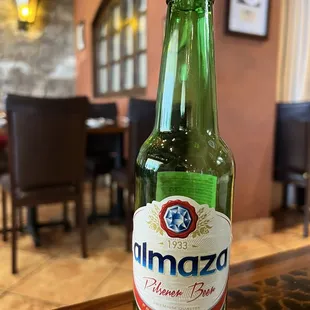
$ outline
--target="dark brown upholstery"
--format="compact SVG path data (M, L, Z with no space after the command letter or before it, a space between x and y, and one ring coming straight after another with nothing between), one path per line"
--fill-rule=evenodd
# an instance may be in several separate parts
M35 205L59 202L65 202L71 200L75 201L80 224L82 251L82 256L87 257L86 240L86 229L82 199L84 171L85 145L86 128L85 123L88 111L88 102L86 98L55 99L44 99L8 95L6 101L8 124L9 146L9 161L10 175L1 177L2 192L4 204L2 208L6 219L6 192L11 192L13 209L12 214L12 247L13 251L12 268L13 273L17 273L16 244L17 240L16 231L17 227L15 210L25 205ZM4 240L8 239L6 233L6 223L4 223Z
M276 120L274 166L274 179L283 183L282 206L285 210L288 205L288 185L293 184L297 190L298 204L304 208L304 236L308 236L308 232L310 197L309 191L310 191L309 183L310 169L309 165L310 155L310 134L309 130L310 114L310 102L302 103L282 103L276 105Z
M126 227L127 231L126 238L126 244L127 250L131 250L131 242L130 238L132 230L132 221L133 207L131 202L131 198L134 193L135 175L135 164L138 153L142 145L152 132L155 121L155 115L156 101L150 100L146 100L131 98L129 104L128 117L130 122L129 127L129 146L128 159L125 167L121 169L113 170L111 174L112 176L112 185L115 181L119 187L128 189L128 198L125 215L126 215Z
M274 151L275 149L274 158L274 177L276 181L283 182L285 174L285 158L286 154L290 147L286 137L286 133L290 126L290 120L299 120L310 121L310 103L298 103L300 104L292 103L281 103L276 105L276 117L275 144Z
M285 209L288 207L288 188L289 184L285 180L287 174L286 169L285 157L288 152L290 152L290 145L287 139L285 132L290 129L290 120L310 120L310 102L305 102L303 103L280 103L276 105L276 122L274 156L274 179L279 182L281 182L283 186L282 197L282 208ZM303 206L305 202L304 195L305 197L305 192L304 188L297 185L293 186L297 189L297 193L298 205Z
M308 238L309 232L309 217L310 195L310 145L310 122L308 121L290 119L285 121L283 125L282 131L285 138L286 148L283 148L282 162L283 166L282 176L285 187L288 184L294 184L295 186L305 188L305 196L306 196L304 208L304 236Z

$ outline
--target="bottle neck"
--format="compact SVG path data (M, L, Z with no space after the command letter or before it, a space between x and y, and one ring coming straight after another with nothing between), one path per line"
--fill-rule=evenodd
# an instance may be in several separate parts
M161 70L157 102L156 130L164 132L175 131L196 130L202 133L209 133L218 134L216 96L216 79L215 72L212 0L168 0L168 9Z

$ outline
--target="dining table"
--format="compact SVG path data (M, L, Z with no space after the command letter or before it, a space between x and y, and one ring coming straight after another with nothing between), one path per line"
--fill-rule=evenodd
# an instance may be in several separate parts
M116 153L115 162L115 169L118 169L122 167L124 153L123 149L124 145L124 137L129 127L128 122L123 122L119 121L111 125L104 125L99 127L93 128L87 127L87 135L112 135L115 137L116 145L115 143L116 148L115 153ZM91 224L99 219L109 219L111 224L115 223L119 223L122 216L122 212L123 190L120 188L118 188L117 191L116 205L114 205L109 214L101 214L96 211L92 210L92 213L88 217L88 223Z
M278 253L261 258L255 259L232 265L230 269L227 300L228 304L228 310L289 310L310 309L310 246ZM92 300L79 304L57 308L60 310L132 310L134 306L134 299L132 290L118 294L104 297L100 299Z

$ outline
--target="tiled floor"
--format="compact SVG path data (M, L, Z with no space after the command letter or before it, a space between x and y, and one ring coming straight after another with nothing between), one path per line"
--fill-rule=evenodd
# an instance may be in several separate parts
M42 247L38 249L34 247L30 237L26 235L19 237L18 250L19 273L15 276L11 275L10 270L11 257L10 244L0 241L0 310L7 310L18 309L23 310L38 310L53 309L63 305L71 304L131 289L132 279L131 255L124 251L124 232L121 227L110 226L106 223L99 223L88 228L89 259L84 260L79 257L79 237L77 232L66 233L60 228L41 230ZM310 238L306 239L302 238L302 227L300 225L281 232L247 240L235 241L232 246L232 255L231 260L232 264L303 246L310 245ZM62 214L60 205L45 207L39 209L40 220L56 219ZM107 203L105 199L108 195L103 190L98 198L102 209L107 209ZM89 199L88 194L85 198L87 208L89 206ZM71 207L70 214L73 218L73 208Z

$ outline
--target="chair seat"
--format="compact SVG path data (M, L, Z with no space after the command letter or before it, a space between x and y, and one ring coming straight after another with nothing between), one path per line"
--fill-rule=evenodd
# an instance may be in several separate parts
M31 204L35 199L37 202L37 204L52 203L57 202L61 202L72 199L73 201L76 197L77 193L77 188L72 185L63 185L65 186L60 186L41 188L26 190L16 189L16 203L19 205L24 205ZM0 177L0 183L3 189L8 192L11 192L11 180L9 174L6 174Z
M111 175L112 176L112 180L117 183L119 187L126 188L128 185L129 180L127 170L128 172L127 168L123 167L124 168L116 169L112 170Z

